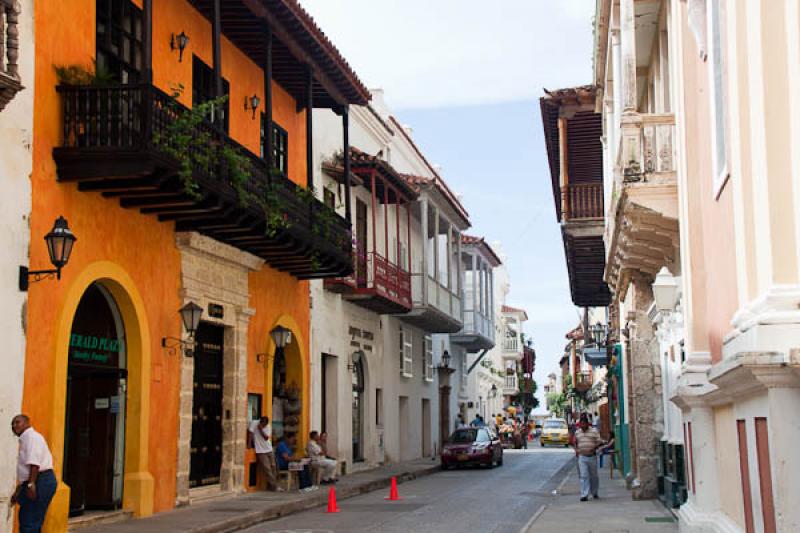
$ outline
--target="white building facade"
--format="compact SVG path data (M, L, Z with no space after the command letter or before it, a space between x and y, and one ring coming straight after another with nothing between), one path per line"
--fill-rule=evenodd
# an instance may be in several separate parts
M20 0L15 2L0 2L0 145L2 152L0 159L0 180L3 193L0 209L0 238L5 258L0 266L3 282L0 286L0 299L4 304L0 313L0 334L4 340L4 348L0 360L3 370L0 382L0 419L6 424L10 424L11 418L21 411L25 361L25 323L27 295L17 284L20 266L29 266L33 269L50 269L52 265L28 265L29 217L31 209L31 194L30 177L32 162L34 60L34 1ZM16 437L7 429L0 433L0 508L6 509L16 482L16 460L18 445ZM0 518L0 532L12 531L13 522L5 511ZM36 240L34 246L46 246L42 240Z
M450 343L449 335L463 329L461 235L470 226L466 211L416 145L409 130L400 125L382 102L382 93L375 90L373 106L350 108L349 113L352 225L353 229L354 269L352 276L311 283L312 428L327 432L329 453L343 462L346 471L382 464L436 455L444 432L439 419L452 417L452 392L460 390L463 360L457 347ZM345 211L344 161L338 127L341 118L330 112L315 112L315 179L318 194L339 212ZM449 365L442 369L446 352Z

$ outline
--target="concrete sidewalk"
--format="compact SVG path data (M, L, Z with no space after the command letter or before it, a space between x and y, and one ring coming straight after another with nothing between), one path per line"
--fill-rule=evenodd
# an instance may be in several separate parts
M535 515L526 533L540 533L556 531L563 533L673 533L678 532L678 525L670 512L657 500L633 501L630 493L625 487L624 481L618 477L610 480L608 466L600 471L600 499L581 502L577 467L572 469L549 503Z
M165 532L190 533L230 532L240 530L268 520L327 504L329 485L322 485L319 490L309 493L290 492L286 493L260 492L221 497L173 510L163 512L148 518L77 529L78 533L148 533ZM399 483L440 471L439 461L428 458L386 466L355 473L342 477L335 486L337 501L390 486L392 476L396 476Z

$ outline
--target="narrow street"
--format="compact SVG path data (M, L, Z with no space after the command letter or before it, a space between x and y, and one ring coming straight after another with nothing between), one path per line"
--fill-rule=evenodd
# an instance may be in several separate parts
M556 489L572 468L573 452L563 449L536 447L528 450L505 450L504 465L493 469L477 468L444 471L424 478L400 485L398 490L403 501L395 502L385 501L386 491L380 491L339 502L340 514L329 514L322 508L263 523L246 531L253 533L272 533L298 531L319 533L328 532L450 532L464 528L474 531L489 532L517 532L524 528L541 507L551 499L551 492Z

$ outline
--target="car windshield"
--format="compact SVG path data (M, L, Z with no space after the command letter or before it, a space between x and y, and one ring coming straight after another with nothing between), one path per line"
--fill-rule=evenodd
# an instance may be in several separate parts
M567 429L566 421L558 420L549 420L544 423L544 429Z
M478 431L477 429L463 429L454 432L451 436L450 442L455 443L473 443L476 439Z

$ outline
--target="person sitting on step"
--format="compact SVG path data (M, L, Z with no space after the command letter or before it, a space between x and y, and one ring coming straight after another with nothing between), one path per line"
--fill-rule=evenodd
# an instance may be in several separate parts
M331 459L327 459L324 454L323 449L319 441L319 432L313 430L309 436L309 441L306 447L307 454L313 465L320 469L320 473L321 483L327 484L336 482L336 470L337 462Z

